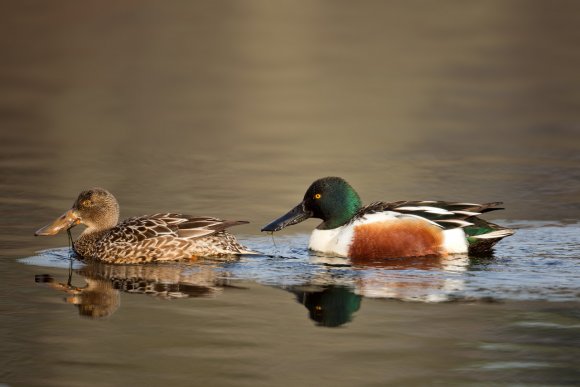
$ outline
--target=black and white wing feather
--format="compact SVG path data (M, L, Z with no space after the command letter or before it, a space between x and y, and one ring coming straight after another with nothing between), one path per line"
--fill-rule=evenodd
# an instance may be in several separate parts
M487 212L504 209L499 206L503 203L499 202L486 203L482 204L438 201L399 201L395 202L374 202L360 209L353 219L358 219L368 214L390 211L408 216L420 218L428 221L444 229L472 226L473 224L469 219Z

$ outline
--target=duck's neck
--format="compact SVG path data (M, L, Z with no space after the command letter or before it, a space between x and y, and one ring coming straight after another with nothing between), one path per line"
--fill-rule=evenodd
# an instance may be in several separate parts
M83 258L88 259L96 257L96 246L98 242L110 229L99 230L86 228L83 232L79 237L73 244L73 248L76 254L80 255Z
M331 198L327 201L331 204L325 208L325 221L316 228L324 230L332 229L340 227L346 224L354 217L358 210L363 206L360 198L354 189L351 188L341 197L332 202L335 198Z

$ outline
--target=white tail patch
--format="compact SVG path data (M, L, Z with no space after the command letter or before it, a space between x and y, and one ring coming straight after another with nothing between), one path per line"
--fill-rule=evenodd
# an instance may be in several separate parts
M515 231L508 229L502 229L504 230L499 230L484 234L472 236L472 238L481 239L490 239L501 238L509 236L515 233L513 232Z
M446 252L450 254L456 254L467 253L468 249L468 245L465 233L461 228L454 228L456 229L447 230L443 231L444 239L443 243L443 247Z

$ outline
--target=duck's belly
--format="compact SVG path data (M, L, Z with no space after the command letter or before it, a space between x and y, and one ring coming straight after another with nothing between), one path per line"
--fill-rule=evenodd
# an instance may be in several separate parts
M314 230L311 236L309 247L312 250L344 257L350 257L356 259L371 259L466 253L468 247L464 232L459 228L444 231L440 228L426 221L414 218L402 218L388 215L369 217L345 226L330 230Z

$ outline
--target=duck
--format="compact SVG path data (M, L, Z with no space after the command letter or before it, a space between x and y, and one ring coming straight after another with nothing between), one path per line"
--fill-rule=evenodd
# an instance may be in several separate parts
M66 229L70 237L70 229L80 224L87 226L80 235L72 244L73 250L81 259L98 261L115 264L128 264L158 262L191 261L203 257L220 257L256 253L241 245L232 234L227 231L229 227L250 223L246 221L233 221L204 216L193 216L176 213L160 213L129 218L119 223L119 204L114 195L105 189L96 187L81 192L71 208L51 223L36 231L35 236L44 236L55 235Z
M360 196L344 178L331 176L318 179L311 184L300 203L284 215L264 226L260 231L273 233L311 218L323 220L312 232L308 246L310 250L327 255L350 258L356 260L379 260L385 258L401 258L431 256L445 256L453 254L491 255L493 246L503 238L514 234L514 230L497 225L478 217L484 213L502 209L502 202L494 202L481 204L473 203L438 201L403 201L387 202L379 201L363 206Z

